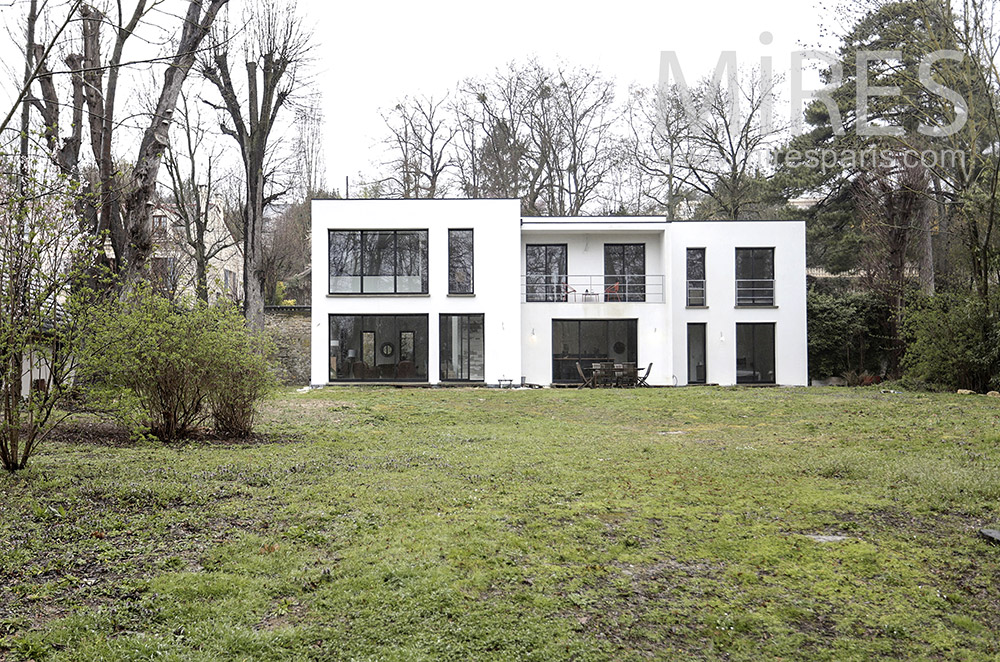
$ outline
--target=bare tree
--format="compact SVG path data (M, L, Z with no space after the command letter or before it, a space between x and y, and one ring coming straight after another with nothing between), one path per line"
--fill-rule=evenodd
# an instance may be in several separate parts
M694 148L683 155L688 173L684 180L714 205L715 209L703 215L735 220L746 218L751 211L765 202L766 187L760 185L764 175L763 162L784 127L767 120L767 110L772 107L778 77L766 79L756 70L734 85L725 87L717 81L703 83L695 94L701 108L701 114L693 128L691 139Z
M175 139L168 148L165 161L174 205L173 210L183 225L184 236L180 246L194 263L195 296L207 303L209 299L208 275L210 262L223 251L235 246L235 239L225 226L218 206L214 204L217 163L220 155L206 144L206 131L200 122L200 117L191 111L186 96L182 95L174 128ZM199 166L203 162L206 172L201 173Z
M323 142L323 127L324 119L322 105L322 94L314 91L296 108L295 123L296 128L295 149L295 180L299 186L298 199L305 199L326 188Z
M675 84L658 88L631 88L626 110L629 133L625 143L628 159L636 168L639 187L638 196L640 200L647 198L653 201L670 221L687 216L694 200L695 190L688 182L692 175L689 165L696 162L692 137L695 124L684 106L680 91Z
M240 148L246 179L246 194L243 223L244 283L244 311L249 325L262 330L265 295L264 235L264 209L285 191L270 192L267 168L271 135L283 110L292 96L304 83L301 70L307 60L311 46L311 37L297 14L294 0L278 6L258 0L245 10L246 28L239 39L230 39L229 24L225 23L214 33L211 54L201 60L200 71L215 87L221 97L221 103L211 104L224 118L221 124L222 132L236 140ZM246 69L246 90L244 95L235 83L232 68L238 64Z
M430 97L408 97L399 101L393 109L382 116L391 134L386 142L394 156L388 164L391 173L384 179L397 198L430 198L443 197L448 193L444 177L455 164L452 154L451 146L457 132L447 111L447 96L437 101Z
M53 160L63 173L79 181L84 118L89 129L89 146L97 168L96 207L92 202L79 212L91 225L92 233L108 232L116 259L114 265L125 269L125 279L136 278L151 250L149 207L154 197L159 167L168 139L168 132L177 100L199 48L220 9L229 0L189 0L172 56L168 57L157 101L139 141L138 155L127 171L127 177L121 177L121 165L114 152L120 122L116 104L120 75L127 65L124 59L125 45L150 13L160 5L162 0L138 0L131 14L125 14L120 3L111 17L91 4L78 4L83 53L71 53L65 59L69 72L55 72L47 59L49 51L34 43L28 50L37 62L34 77L41 91L40 97L31 96L31 102L42 117L45 139ZM71 81L71 119L68 136L60 142L60 102L55 81L58 73L68 73ZM108 32L114 41L108 58L104 57L102 39Z

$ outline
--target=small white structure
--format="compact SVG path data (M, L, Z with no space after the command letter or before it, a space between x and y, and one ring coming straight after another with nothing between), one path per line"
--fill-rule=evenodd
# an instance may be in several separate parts
M649 384L741 383L803 385L807 384L805 228L803 221L667 221L661 217L520 217L519 200L314 200L312 204L312 257L313 271L311 383L317 385L357 382L497 383L579 384L578 362L587 375L597 362L637 363L641 375L651 363Z

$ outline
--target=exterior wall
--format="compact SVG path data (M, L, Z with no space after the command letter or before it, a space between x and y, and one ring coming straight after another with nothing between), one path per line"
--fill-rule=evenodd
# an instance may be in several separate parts
M521 307L522 373L529 383L550 384L553 372L552 321L560 319L637 319L637 355L642 374L650 362L654 364L648 380L650 384L670 384L670 324L669 287L666 283L664 236L670 225L663 220L647 218L591 219L571 218L525 218L522 224L520 255L520 274L526 273L526 245L531 244L567 244L567 271L571 278L593 275L597 284L598 299L603 298L604 244L641 243L646 245L645 256L648 298L659 301L635 302L586 302L578 295L565 302L523 302ZM654 277L663 277L653 288Z
M805 223L800 221L687 221L673 223L669 236L671 263L670 291L673 302L673 374L678 384L688 384L686 331L688 322L706 322L706 374L708 383L736 384L736 323L775 322L775 368L777 385L807 385ZM735 302L735 248L774 247L775 307L736 307ZM706 308L686 308L686 249L690 248L706 248Z
M329 315L426 314L428 318L428 382L439 382L439 314L484 314L485 382L495 384L501 379L519 380L521 363L519 275L518 264L520 210L518 200L313 200L312 205L312 346L311 385L321 385L329 383ZM329 229L428 229L428 294L329 295L328 233ZM448 295L448 229L474 229L474 295Z
M706 323L707 383L736 384L736 324L756 322L775 323L775 383L791 385L807 385L805 227L802 221L668 221L656 217L558 218L520 218L517 200L315 200L312 209L313 302L311 324L311 384L328 384L329 314L427 314L429 383L439 382L439 314L485 314L485 382L494 384L503 379L549 385L553 376L552 320L637 319L637 362L642 373L651 362L650 385L682 385L687 383L687 323ZM428 229L429 294L329 295L328 229ZM567 302L525 302L526 245L531 244L567 244L567 274L575 289ZM647 302L607 302L603 300L604 245L611 243L645 243ZM774 248L775 306L737 308L735 290L735 248ZM448 230L474 229L475 296L448 296ZM706 307L686 307L686 248L706 248ZM578 282L597 284L587 297ZM574 282L580 276L593 276L594 280Z
M311 311L309 306L266 306L264 316L265 331L271 335L275 345L275 353L272 358L276 365L277 376L281 384L303 386L310 383L311 360L310 356L311 334Z

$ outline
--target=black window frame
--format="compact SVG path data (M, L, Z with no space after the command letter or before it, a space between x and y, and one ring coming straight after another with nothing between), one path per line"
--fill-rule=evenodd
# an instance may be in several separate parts
M427 229L417 228L413 229L328 229L328 294L348 296L399 295L425 295L429 293L429 233ZM364 278L372 276L387 276L391 274L377 274L369 273L371 251L366 251L366 241L371 235L392 233L392 255L391 260L393 284L393 291L366 291ZM357 262L356 273L344 273L336 275L358 279L358 290L346 291L342 290L334 291L332 285L334 270L330 254L334 234L346 234L357 233ZM423 249L419 258L423 268L419 275L421 279L421 287L420 291L410 290L399 291L399 277L413 276L414 274L400 274L401 266L399 242L400 234L416 234Z
M604 319L582 318L553 318L551 322L552 346L552 384L578 383L579 379L575 364L579 362L586 376L591 376L594 362L632 362L638 364L639 337L638 332L638 318L612 318ZM594 328L603 325L605 340L596 347L598 353L588 352L584 345L584 324ZM576 327L575 354L568 342L565 353L562 347L556 347L557 325L565 325L570 328L574 323ZM614 339L612 335L612 324L623 324L627 337ZM623 341L624 358L618 359L611 355L614 347L618 341Z
M775 279L774 275L775 261L775 247L736 247L735 252L734 266L735 296L735 306L740 307L771 307L775 305ZM745 272L741 274L741 265L749 265L749 273ZM741 258L741 252L749 253L748 257ZM762 255L770 256L762 261ZM741 282L746 284L741 287Z
M605 301L611 301L645 302L646 290L646 243L604 243L604 267ZM641 273L629 273L629 249L641 248ZM609 259L613 261L616 257L608 254L620 251L621 273L615 273L609 267Z
M450 295L474 295L475 273L474 229L470 228L456 228L448 230L448 252L449 256L448 271L448 291ZM457 233L468 233L469 237L468 265L467 269L468 273L468 290L457 289L455 277L458 266L463 266L456 264L456 255L453 245L453 236Z
M701 322L691 322L687 324L687 384L707 384L707 323ZM700 332L701 338L701 348L703 356L702 371L704 372L700 375L695 374L692 378L692 331Z
M485 314L481 313L460 314L442 313L439 317L439 380L443 382L458 382L481 383L485 382L486 345ZM461 378L461 377L446 376L444 368L445 354L444 350L445 328L452 318L467 318L464 327L466 335L465 339L471 348L471 336L468 324L468 319L479 318L483 335L482 341L483 345L481 354L482 364L482 377L474 379L470 377ZM472 354L471 349L465 357L464 372L467 376L472 374Z
M525 302L567 302L568 278L568 243L548 243L546 244L525 244ZM544 249L544 256L543 261L546 266L546 272L538 273L530 271L530 261L527 253L532 249ZM550 263L549 249L561 249L561 273L548 273L548 267Z
M760 384L771 385L776 384L777 352L776 324L772 322L750 322L736 324L736 384ZM765 328L769 328L771 343L763 355L759 352L758 332ZM750 331L750 355L740 341L741 337L746 334L740 331ZM766 359L769 350L770 365L762 365L762 359ZM740 360L745 357L749 357L749 362L741 366ZM741 367L745 370L743 377L739 374Z
M686 272L686 307L707 307L707 249L704 247L687 247L686 252L685 270ZM700 252L701 256L701 278L692 278L692 269L691 254ZM696 294L692 296L692 291L696 292L700 291L700 297ZM691 284L700 282L700 287Z
M328 383L348 383L353 382L374 383L391 381L428 383L430 378L430 354L429 315L425 313L389 314L374 314L352 313L348 314L328 313L328 344L330 348L328 375ZM348 337L335 319L351 318L351 328L355 329L356 345L347 341ZM394 375L382 374L379 359L391 356L394 363ZM407 333L411 335L413 346L413 356L407 356L403 354L404 338ZM405 376L398 376L401 361L409 361L412 374ZM348 361L352 358L362 365L364 374L360 376L355 373L355 367ZM392 333L379 333L379 328L391 319ZM387 344L391 345L392 355L384 354L380 349ZM336 360L331 360L336 346ZM401 318L407 321L401 324Z

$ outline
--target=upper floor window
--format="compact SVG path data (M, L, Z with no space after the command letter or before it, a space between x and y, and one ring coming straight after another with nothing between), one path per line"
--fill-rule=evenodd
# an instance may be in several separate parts
M736 306L774 306L774 248L736 248Z
M688 248L686 254L687 306L706 306L706 248Z
M604 270L605 286L604 295L606 301L636 301L640 302L645 300L645 244L604 244Z
M460 230L449 230L449 294L472 294L474 290L473 269L473 229L462 229Z
M333 294L354 293L382 294L387 293L425 294L428 290L428 260L427 256L428 236L427 230L330 230L329 235L329 292Z
M567 301L567 244L528 244L526 248L526 301Z

